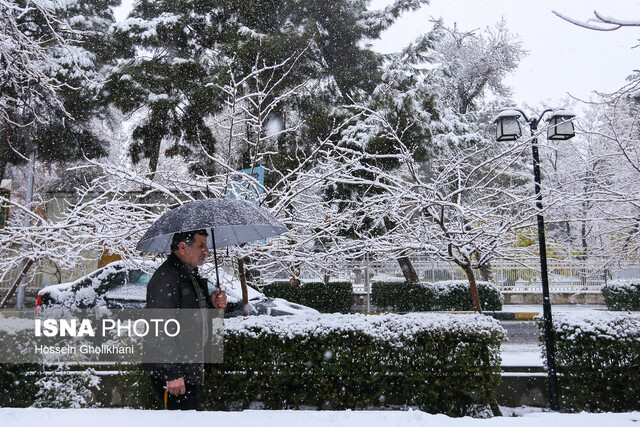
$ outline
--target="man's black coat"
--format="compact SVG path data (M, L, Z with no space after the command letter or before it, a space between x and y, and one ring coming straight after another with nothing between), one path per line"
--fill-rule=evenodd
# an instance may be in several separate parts
M196 269L193 270L172 253L164 263L154 273L147 286L146 308L151 309L190 309L213 308L207 288L207 281L199 276ZM160 351L167 355L168 363L144 364L144 369L150 372L152 376L168 381L184 377L185 383L190 384L201 384L203 375L203 365L199 363L169 363L172 354L176 351L175 342L170 346L161 346L153 351ZM191 336L188 342L199 341ZM203 301L199 301L198 295L201 295ZM194 331L196 335L203 331ZM195 287L200 286L200 293Z

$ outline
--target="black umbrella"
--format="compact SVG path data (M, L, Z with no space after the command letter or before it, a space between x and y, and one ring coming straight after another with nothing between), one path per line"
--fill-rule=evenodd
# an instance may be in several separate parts
M173 235L177 233L205 229L210 232L207 241L208 247L213 248L216 268L216 280L218 281L216 248L264 239L284 233L287 229L264 209L244 200L228 199L207 199L190 202L169 211L162 215L149 229L136 246L137 250L148 253L170 253Z

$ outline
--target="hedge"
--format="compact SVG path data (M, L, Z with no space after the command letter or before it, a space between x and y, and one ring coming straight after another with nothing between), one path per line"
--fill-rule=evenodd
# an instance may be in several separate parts
M457 280L429 283L393 282L376 282L372 284L372 302L381 310L386 310L402 312L429 311L473 311L474 307L468 281ZM501 311L503 298L501 293L495 285L489 282L479 281L477 284L482 310L495 311Z
M92 369L76 370L80 366L60 365L48 365L31 363L9 364L0 364L0 407L78 408L96 407L101 405L94 398L100 388L100 379Z
M35 382L42 377L40 366L32 363L18 364L10 364L4 363L0 365L0 407L29 407L34 403L38 389Z
M302 318L295 316L226 319L225 350L225 363L208 366L201 396L206 410L271 409L295 409L312 407L322 409L347 409L416 407L428 412L460 416L485 414L493 400L500 378L500 344L505 332L495 319L478 315L464 316L445 314L423 314L366 316L362 315L321 315ZM132 394L131 381L122 380L128 386L122 393ZM141 386L139 393L148 397L148 390ZM133 378L141 378L134 370ZM145 407L137 403L133 407Z
M640 280L636 279L630 280L618 280L612 281L602 286L601 290L606 304L609 310L618 311L624 311L628 310L633 311L640 311Z
M283 298L293 302L311 307L323 313L349 313L353 304L353 288L351 283L347 282L332 282L328 284L321 282L309 282L299 285L293 285L288 282L274 282L263 287L262 292L267 296L277 298Z
M595 412L640 410L640 331L640 315L604 312L581 313L555 313L553 321L556 345L556 360L559 392L562 408L571 411L591 411ZM544 325L539 322L541 330Z
M495 391L500 380L500 344L505 332L497 321L486 316L421 313L404 315L330 315L232 318L225 320L225 363L208 366L202 391L205 408L210 410L254 408L279 409L314 407L319 408L347 409L416 407L429 412L456 416L484 414L494 400ZM46 377L38 364L2 364L0 368L1 406L29 406L38 402L36 381ZM157 408L148 379L138 365L123 365L118 387L124 406L139 408ZM48 381L69 388L85 400L84 395L90 384L56 372ZM96 403L73 398L57 403L41 394L39 405L69 404L90 405Z

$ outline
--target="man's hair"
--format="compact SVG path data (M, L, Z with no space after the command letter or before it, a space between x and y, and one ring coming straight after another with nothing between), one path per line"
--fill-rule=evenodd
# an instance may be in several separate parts
M191 248L195 242L195 235L199 235L207 237L209 233L204 229L200 229L202 230L197 230L178 233L174 233L171 245L171 252L178 250L179 246L179 243L184 242Z

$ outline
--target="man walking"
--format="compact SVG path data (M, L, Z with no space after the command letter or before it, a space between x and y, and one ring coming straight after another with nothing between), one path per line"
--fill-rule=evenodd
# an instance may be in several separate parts
M167 259L156 271L148 283L146 302L149 309L195 309L206 310L211 308L224 309L227 303L225 291L218 289L209 296L206 279L201 278L197 268L202 265L209 252L206 241L208 234L205 229L174 234L171 247L172 252ZM202 363L155 363L144 365L145 369L149 371L152 387L164 408L187 410L192 409L201 410L198 388L203 382L204 367ZM208 339L208 325L202 324L204 339Z

